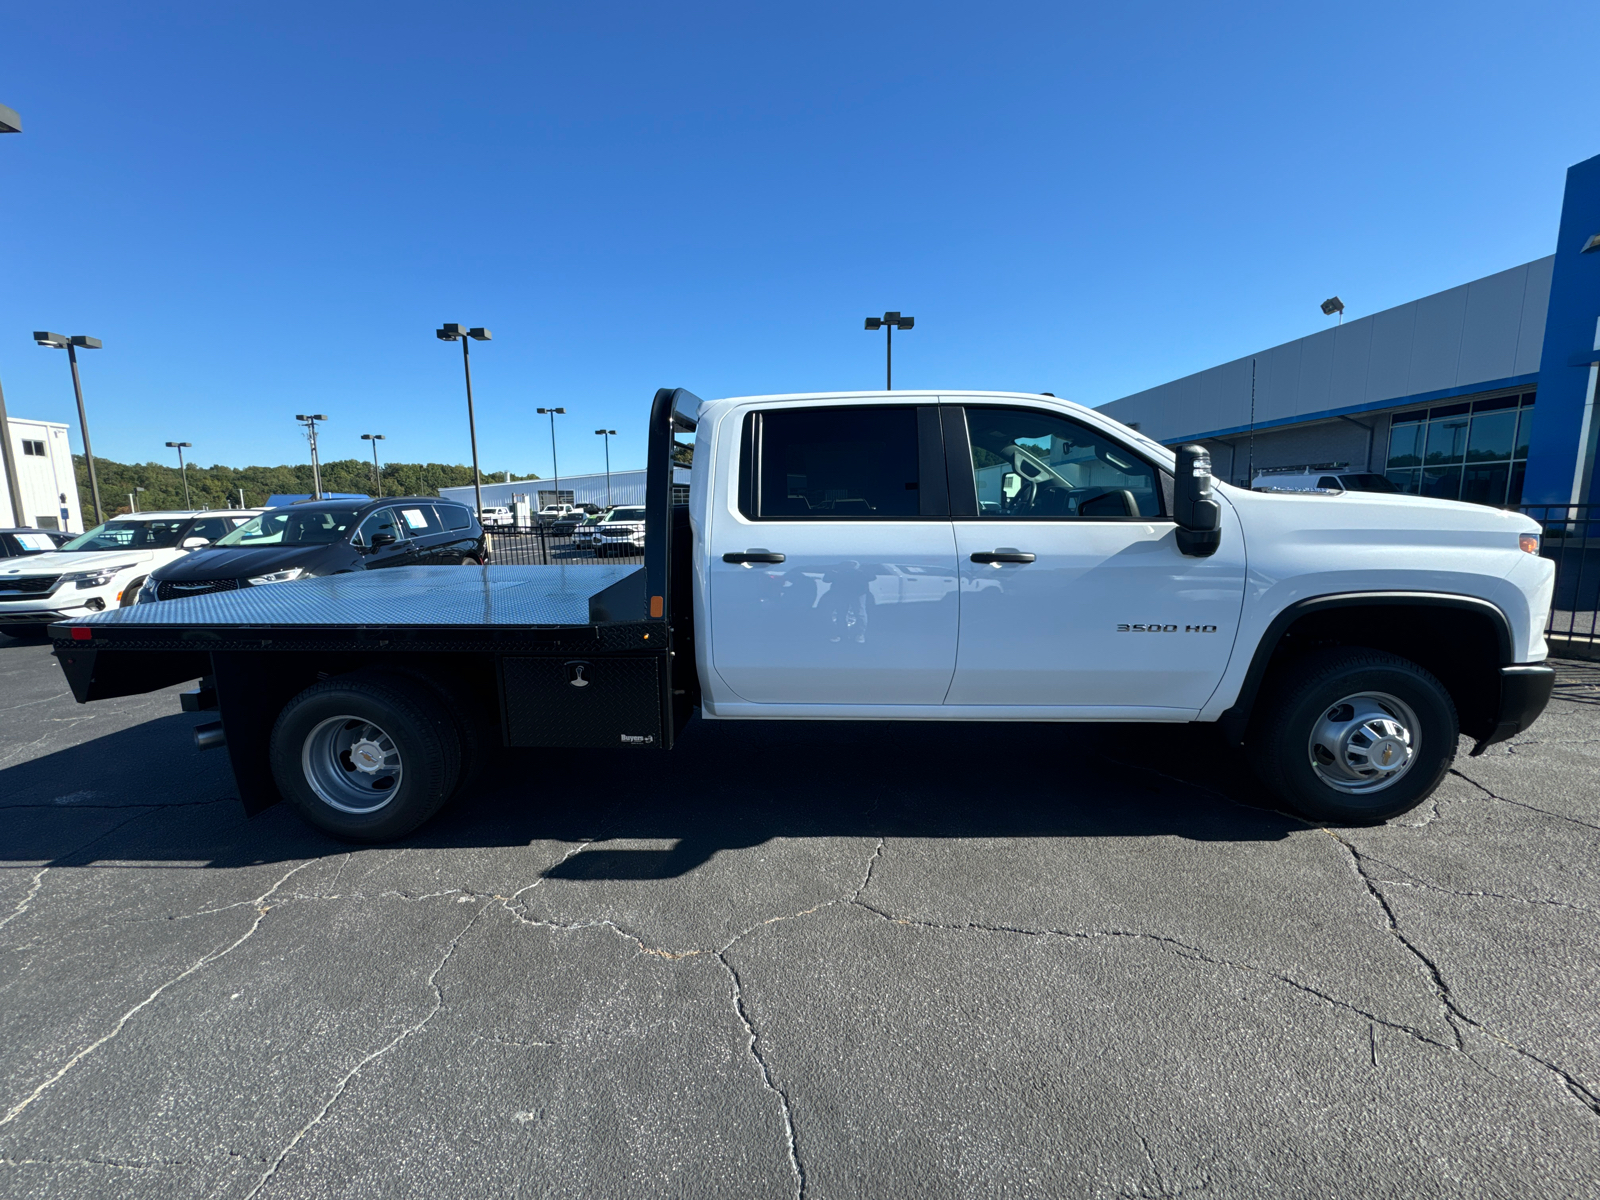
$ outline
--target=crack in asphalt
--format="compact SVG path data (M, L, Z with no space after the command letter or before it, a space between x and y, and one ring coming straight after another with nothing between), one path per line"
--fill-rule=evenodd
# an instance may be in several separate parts
M422 1019L406 1027L383 1046L367 1054L339 1080L333 1091L310 1120L292 1136L243 1200L251 1200L267 1187L290 1154L323 1120L344 1093L352 1080L366 1067L412 1036L422 1031L444 1008L444 993L437 980L459 945L488 908L476 908L472 916L451 941L444 954L427 978L427 985L434 991L434 1005Z
M64 1077L83 1059L119 1035L128 1022L170 988L212 963L224 957L253 936L272 908L267 902L283 883L316 860L308 860L293 868L256 899L257 915L245 933L224 948L210 952L198 959L182 972L163 983L120 1017L109 1031L80 1049L26 1097L12 1105L0 1119L0 1128L11 1123L35 1101Z
M1454 1037L1455 1045L1447 1048L1463 1054L1476 1068L1489 1072L1466 1051L1458 1019L1479 1034L1544 1068L1561 1082L1571 1096L1595 1115L1600 1117L1600 1096L1564 1069L1467 1015L1458 1005L1438 965L1401 932L1396 915L1382 891L1364 868L1364 857L1351 840L1284 808L1275 811L1328 835L1346 850L1357 876L1381 911L1389 933L1424 969ZM1448 772L1473 786L1491 798L1588 828L1599 828L1582 821L1500 796L1453 766ZM1217 789L1173 777L1146 765L1118 764L1145 771L1209 792L1237 807L1251 808ZM1439 1046L1443 1044L1407 1028L1367 1014L1376 1022ZM1320 994L1284 976L1278 976L1284 983ZM1362 1011L1330 999L1334 1003L1357 1012Z
M33 877L32 884L26 895L17 903L12 912L0 919L0 929L13 920L27 912L33 900L37 895L42 886L44 876L49 872L49 867L39 868Z
M1527 905L1539 905L1563 908L1592 915L1600 916L1600 909L1551 898L1532 898L1484 890L1465 891L1449 888L1427 881L1397 865L1366 853L1365 858L1390 870L1405 875L1406 879L1386 879L1377 881L1390 886L1414 888L1463 898L1480 899L1496 899Z
M1569 822L1588 829L1600 831L1599 825L1497 794L1491 789L1456 768L1452 767L1449 773L1462 779L1493 800L1516 806L1557 819Z
M1456 1037L1455 1049L1468 1057L1458 1022L1545 1069L1559 1079L1569 1093L1595 1116L1600 1117L1600 1097L1569 1072L1467 1014L1458 1003L1437 963L1410 940L1403 932L1388 899L1366 869L1363 855L1353 843L1330 830L1324 829L1327 834L1344 847L1357 874L1372 899L1380 908L1390 933L1425 969L1434 993L1445 1012L1447 1023Z

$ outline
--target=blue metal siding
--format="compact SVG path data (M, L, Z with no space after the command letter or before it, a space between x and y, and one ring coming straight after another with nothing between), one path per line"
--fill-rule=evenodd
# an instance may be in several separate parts
M1571 502L1582 414L1587 394L1588 368L1568 365L1573 357L1593 349L1600 310L1600 252L1581 253L1589 237L1600 232L1600 155L1569 168L1543 337L1538 407L1524 490L1525 503L1558 504ZM1578 496L1579 501L1595 502L1598 490L1591 484L1588 496Z

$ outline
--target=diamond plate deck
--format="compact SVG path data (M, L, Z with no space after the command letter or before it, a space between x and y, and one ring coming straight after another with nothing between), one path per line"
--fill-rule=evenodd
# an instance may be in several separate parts
M326 629L386 627L406 628L541 627L590 624L590 598L642 568L630 564L596 565L402 567L274 584L115 609L71 621L70 626L113 627L118 630L191 628L286 629L311 626Z

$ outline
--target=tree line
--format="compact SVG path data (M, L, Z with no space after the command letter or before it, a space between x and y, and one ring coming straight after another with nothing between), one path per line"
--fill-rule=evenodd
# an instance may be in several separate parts
M240 506L242 489L244 507L260 507L271 494L310 494L313 480L311 465L307 464L235 468L221 465L187 467L190 508L227 508ZM129 512L129 493L134 493L140 511L179 510L186 508L183 478L177 467L157 463L127 464L96 457L96 471L106 516ZM474 472L469 464L397 463L382 464L382 495L437 496L441 487L471 486ZM378 495L373 463L356 458L321 462L322 491ZM74 455L81 507L86 523L92 523L93 500L84 457ZM484 483L504 481L503 472L483 474ZM538 475L512 473L512 481L537 480Z

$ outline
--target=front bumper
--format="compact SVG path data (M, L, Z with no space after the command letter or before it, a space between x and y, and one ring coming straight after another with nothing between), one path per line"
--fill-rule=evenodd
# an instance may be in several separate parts
M1488 746L1507 740L1531 726L1544 710L1551 696L1555 679L1554 669L1547 663L1510 665L1500 668L1500 699L1496 722L1491 732L1476 743L1470 755L1478 757Z

